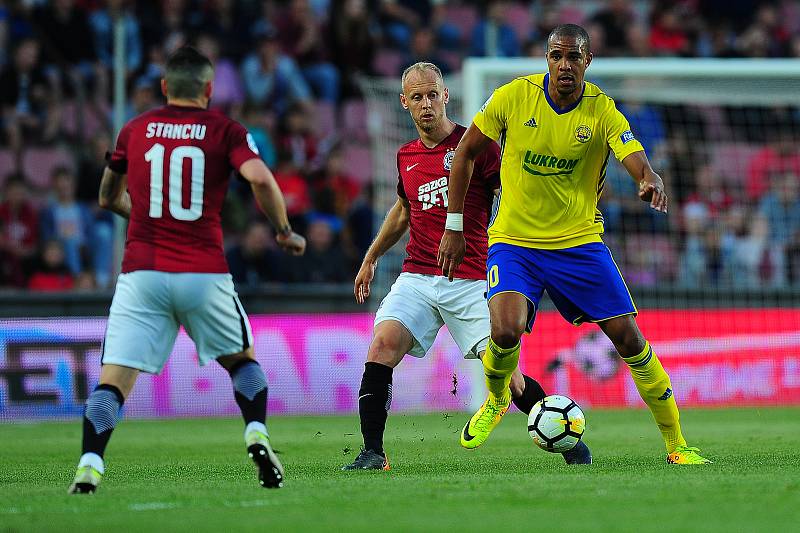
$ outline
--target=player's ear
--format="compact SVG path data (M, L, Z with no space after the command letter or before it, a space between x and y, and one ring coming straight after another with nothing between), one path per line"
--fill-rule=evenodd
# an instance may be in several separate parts
M205 86L204 89L204 97L208 99L210 99L212 95L213 91L213 81L208 81Z
M400 102L403 108L407 110L409 109L408 103L406 98L404 94L402 93L400 93Z
M167 82L165 78L160 79L160 85L162 94L166 97L168 96L167 87Z
M443 92L443 103L446 104L449 102L449 89L446 87L444 87Z
M592 52L588 52L587 54L585 66L586 65L587 68L590 64L593 58L593 56Z

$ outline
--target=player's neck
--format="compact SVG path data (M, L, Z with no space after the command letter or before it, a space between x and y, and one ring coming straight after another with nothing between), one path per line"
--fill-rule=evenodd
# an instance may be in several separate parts
M563 95L556 90L551 80L548 84L547 91L551 101L557 106L562 109L576 103L582 97L583 91L583 84L571 93L566 95Z
M204 98L167 98L167 104L172 106L185 107L194 107L204 109L208 108L208 99Z
M419 137L423 144L428 148L434 148L452 133L456 126L454 122L445 117L442 122L442 126L430 133L425 132L418 128Z

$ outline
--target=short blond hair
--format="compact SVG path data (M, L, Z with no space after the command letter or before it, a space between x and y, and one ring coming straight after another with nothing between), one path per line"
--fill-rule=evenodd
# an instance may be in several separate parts
M419 72L423 72L427 70L431 71L435 73L439 81L444 82L442 72L438 66L430 62L418 62L411 65L405 69L401 77L401 90L404 90L405 81L410 73L415 71Z

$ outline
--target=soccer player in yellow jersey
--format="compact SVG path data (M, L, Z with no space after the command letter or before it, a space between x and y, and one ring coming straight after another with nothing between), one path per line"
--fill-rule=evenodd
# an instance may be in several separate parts
M639 197L655 210L666 214L668 203L661 177L653 171L642 147L614 103L599 87L583 80L592 59L588 34L580 26L569 24L556 27L548 37L546 54L548 73L520 77L495 90L477 114L457 148L450 175L448 216L437 259L445 275L451 276L464 257L465 243L462 231L464 199L475 159L493 140L502 140L500 201L490 227L487 266L491 335L483 361L489 392L486 402L464 427L460 444L471 449L482 444L507 410L510 402L508 382L518 364L521 334L531 331L538 304L545 289L564 318L575 324L596 322L627 364L640 395L651 410L664 439L669 463L700 464L709 462L685 442L679 423L679 414L669 377L635 322L636 307L609 250L602 241L603 219L597 206L604 184L606 166L611 150L639 186Z

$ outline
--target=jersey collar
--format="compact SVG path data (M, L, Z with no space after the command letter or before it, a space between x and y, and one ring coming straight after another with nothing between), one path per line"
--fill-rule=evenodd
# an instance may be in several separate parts
M581 90L581 94L577 101L567 106L562 108L557 105L551 98L548 90L550 78L549 77L549 73L547 73L544 78L544 91L545 97L547 102L554 111L558 114L564 114L569 112L576 108L580 103L585 92L585 81L582 85Z

